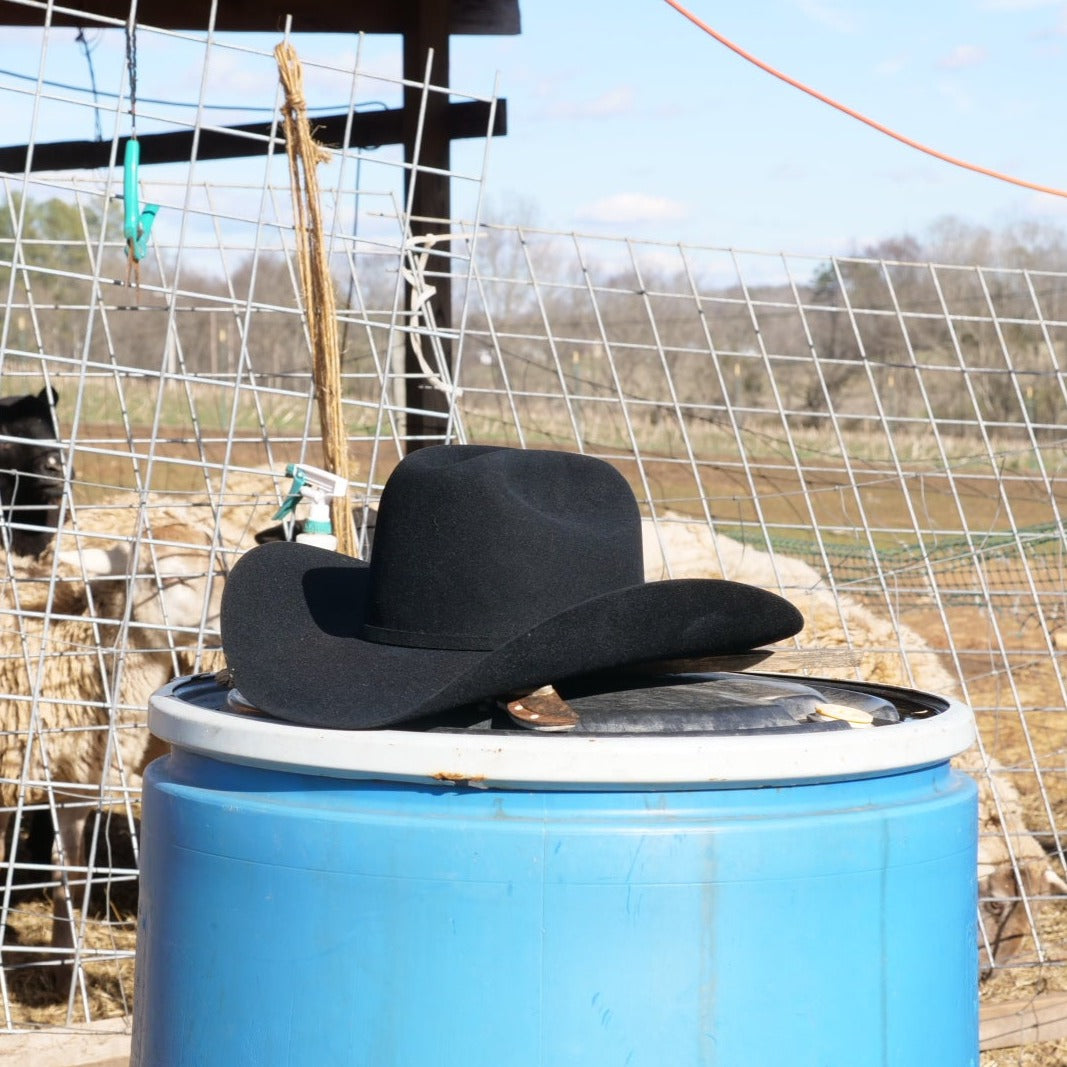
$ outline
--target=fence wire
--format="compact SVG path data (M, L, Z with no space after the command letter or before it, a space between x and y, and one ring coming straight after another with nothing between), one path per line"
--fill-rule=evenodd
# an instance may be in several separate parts
M958 695L975 709L982 741L965 762L982 786L980 952L986 998L1008 998L1067 986L1065 691L1064 457L1067 273L998 265L781 255L493 225L480 218L490 139L473 165L450 174L461 220L411 220L400 149L338 149L320 173L338 309L354 505L371 505L411 438L443 440L576 450L608 459L628 477L643 509L648 577L723 576L776 589L799 605L808 623L795 642L816 674L857 676ZM10 143L38 148L98 122L112 149L107 166L69 172L22 167L0 174L0 393L43 402L64 472L45 519L27 503L6 515L0 586L1 806L9 838L0 886L1 1026L8 1031L130 1014L132 995L140 770L155 751L143 723L147 694L172 675L219 666L217 600L229 566L273 520L288 461L320 462L320 438L284 148L272 132L239 135L259 148L238 164L197 160L142 170L142 196L161 205L137 287L126 282L118 150L129 99L121 62L122 28L95 20L95 93L69 88L74 31L51 28L42 4L42 28L27 38L28 80L0 72ZM139 27L138 132L225 130L217 73L261 81L268 116L279 102L271 47ZM405 84L363 61L360 42L346 64L311 64L307 93L353 113L396 104ZM153 58L177 47L193 56L199 86L184 111L152 81ZM59 524L50 549L35 561L16 555L11 537ZM0 424L0 472L16 472L27 429ZM441 401L431 408L411 403L413 383ZM53 932L51 889L68 890ZM432 293L450 289L453 303L443 319Z
M125 252L122 145L132 126L128 37L122 23L85 13L85 33L52 25L52 6L24 3L40 13L41 27L18 30L20 70L0 70L5 109L0 157L0 581L0 827L7 841L0 876L0 1029L25 1030L47 1023L71 1026L132 1012L141 772L158 751L144 724L150 691L175 675L219 668L218 609L222 585L233 560L269 528L288 489L287 463L323 464L303 291L296 262L296 220L286 149L276 118L281 97L273 41L136 27L139 199L159 205L144 257L132 272ZM332 149L319 170L323 214L338 298L346 425L357 475L349 495L354 506L371 502L406 446L408 383L443 363L424 267L444 254L441 237L414 236L410 200L424 174L417 137L410 163L400 145ZM496 99L402 80L398 53L353 35L330 63L304 61L305 89L313 124L323 112L341 114L343 144L359 117L397 108L414 94L420 131L434 98L476 106L486 125L464 153L472 165L449 172L454 200L477 213ZM184 162L153 162L153 154L171 133L189 134ZM91 55L93 93L71 84L83 45ZM262 90L253 130L232 101L236 84L246 101ZM209 138L222 138L235 158L201 158ZM417 375L404 367L408 347L418 352ZM56 165L89 153L97 166ZM447 254L450 269L462 270L462 249ZM364 550L370 534L366 518L356 526Z
M959 695L976 710L981 744L962 761L982 785L981 941L985 996L1019 995L1027 989L1062 987L1064 956L1064 651L1067 647L1064 581L1064 274L984 265L771 255L482 226L465 230L477 276L456 378L463 423L472 437L589 451L619 464L630 475L646 513L650 575L720 575L777 589L802 607L808 624L796 640L818 670L820 654L848 647L858 676Z

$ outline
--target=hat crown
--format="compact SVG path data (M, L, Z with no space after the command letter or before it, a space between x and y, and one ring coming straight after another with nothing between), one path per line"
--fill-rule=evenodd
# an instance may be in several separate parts
M641 525L636 500L622 475L605 461L572 453L455 445L423 448L405 458L389 478L381 499L370 568L369 604L363 636L372 641L429 648L481 650L494 648L563 610L594 597L643 583Z

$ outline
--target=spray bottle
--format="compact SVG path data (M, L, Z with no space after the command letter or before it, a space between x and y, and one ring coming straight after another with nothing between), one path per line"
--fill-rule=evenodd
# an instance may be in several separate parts
M286 468L286 475L293 478L288 494L274 518L291 523L297 504L304 498L310 505L309 515L303 522L301 532L294 538L297 542L314 545L332 550L336 548L337 539L333 532L330 511L330 497L344 497L347 492L347 480L323 470L304 464L289 464Z

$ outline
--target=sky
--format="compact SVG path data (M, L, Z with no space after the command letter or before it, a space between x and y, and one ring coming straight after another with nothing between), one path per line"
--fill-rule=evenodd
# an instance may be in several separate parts
M757 68L703 32L663 0L616 0L612 4L564 0L520 0L523 32L515 37L454 37L450 81L455 92L507 99L509 133L486 149L482 142L456 143L454 169L486 174L482 185L492 217L550 229L804 255L849 254L886 238L922 234L944 215L996 229L1029 219L1067 228L1067 199L1024 189L935 160L884 135ZM1044 0L854 0L765 0L747 4L689 0L689 10L736 44L792 77L912 139L962 159L1043 185L1067 187L1067 139L1063 134L1067 79L1067 3ZM87 107L74 124L58 105L34 108L30 76L87 86L91 64L71 30L52 31L43 61L40 30L0 31L0 93L9 96L0 113L0 143L94 136ZM216 63L207 85L194 48L142 38L138 92L144 97L223 100L235 106L217 122L268 118L278 79L267 63ZM116 88L124 70L120 33L91 36L92 70L99 89ZM340 67L356 62L356 37L297 37L301 58ZM399 51L396 39L367 39L358 48L361 67L395 71ZM312 71L308 99L348 100L349 86L318 84ZM123 116L103 111L103 137L110 137ZM274 37L256 36L248 44L269 52ZM374 99L373 87L360 83L361 101Z
M493 147L490 174L497 194L529 197L550 228L589 230L609 227L628 235L773 251L844 253L890 236L921 233L940 216L955 215L973 224L998 228L1026 217L1067 225L1067 200L1017 187L934 160L833 109L739 58L661 0L631 0L611 5L538 0L522 4L523 34L487 44L469 39L454 49L453 74L495 65L501 72L501 95L508 99L510 137ZM689 10L724 36L770 65L898 132L950 155L1041 184L1067 188L1067 139L1062 134L1067 93L1067 4L1033 0L862 0L770 0L732 4L690 0Z

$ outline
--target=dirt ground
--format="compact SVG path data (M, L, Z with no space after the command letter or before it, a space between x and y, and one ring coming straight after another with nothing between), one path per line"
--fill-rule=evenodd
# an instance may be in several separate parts
M10 915L4 953L8 997L11 1005L12 1024L17 1028L68 1025L68 992L57 985L54 968L40 949L49 943L51 928L51 908L47 901L39 897L21 902ZM110 916L89 917L83 945L101 958L83 964L84 989L76 990L71 1025L94 1020L132 1015L134 979L134 952L136 940L136 913L114 911ZM29 946L33 951L19 952L19 945Z

